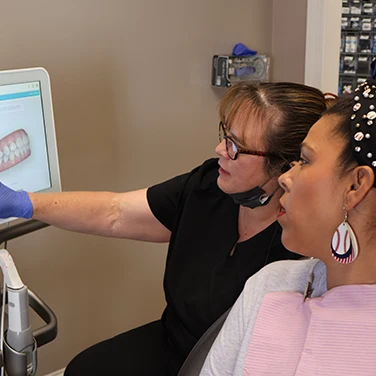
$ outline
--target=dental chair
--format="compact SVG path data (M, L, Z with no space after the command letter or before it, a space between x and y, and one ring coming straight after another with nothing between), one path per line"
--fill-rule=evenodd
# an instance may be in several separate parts
M232 307L231 307L218 318L209 328L199 340L193 348L188 356L179 372L178 376L197 376L199 375L209 351L221 329Z

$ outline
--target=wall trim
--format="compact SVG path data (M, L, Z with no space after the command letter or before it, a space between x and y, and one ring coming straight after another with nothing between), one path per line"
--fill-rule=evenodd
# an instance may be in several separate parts
M305 75L304 80L305 84L319 88L321 88L322 80L323 44L322 42L324 37L324 15L325 7L324 0L308 0L307 5L307 15L306 38L305 65Z
M304 80L305 84L316 87L325 92L337 93L338 89L339 55L340 45L342 0L308 0L307 5L307 20L306 41L305 64L305 76Z

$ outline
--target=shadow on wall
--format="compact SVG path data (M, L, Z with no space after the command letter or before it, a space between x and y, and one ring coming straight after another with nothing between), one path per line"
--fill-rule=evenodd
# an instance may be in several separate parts
M112 77L111 68L108 64L88 60L77 66L74 61L66 68L53 67L50 73L52 77L52 88L54 104L56 128L63 190L116 190L120 188L117 183L118 173L121 165L122 171L126 171L127 161L120 161L117 148L119 136L117 132L115 110L115 77ZM88 68L82 69L83 65Z

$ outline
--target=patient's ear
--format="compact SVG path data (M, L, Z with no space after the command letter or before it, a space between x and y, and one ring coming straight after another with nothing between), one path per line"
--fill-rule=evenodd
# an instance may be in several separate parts
M346 194L345 201L346 209L349 210L353 209L356 206L366 197L369 191L373 188L373 184L375 179L374 173L371 167L367 166L357 166L351 173L351 183L350 188Z

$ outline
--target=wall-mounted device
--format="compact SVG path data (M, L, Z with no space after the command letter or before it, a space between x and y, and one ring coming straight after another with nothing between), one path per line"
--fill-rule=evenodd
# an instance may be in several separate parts
M211 85L215 87L229 87L236 82L245 81L269 81L269 76L270 58L265 55L242 56L222 55L214 55L212 63L212 78Z

